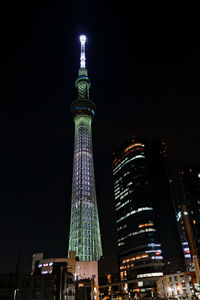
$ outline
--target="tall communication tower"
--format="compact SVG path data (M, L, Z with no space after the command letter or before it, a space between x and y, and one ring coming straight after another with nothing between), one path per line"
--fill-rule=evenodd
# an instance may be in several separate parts
M71 216L70 225L69 247L68 251L75 250L80 261L88 261L99 260L102 255L102 251L100 231L95 186L94 169L92 143L92 133L91 124L95 114L95 105L89 98L90 81L88 77L88 73L86 67L85 47L86 39L86 35L81 35L80 38L81 47L80 62L80 67L78 71L78 77L76 80L75 85L77 89L77 96L76 100L72 102L71 107L75 125L74 148L73 173L72 184Z

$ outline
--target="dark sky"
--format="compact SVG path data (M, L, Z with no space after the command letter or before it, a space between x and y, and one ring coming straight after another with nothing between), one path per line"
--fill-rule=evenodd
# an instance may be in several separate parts
M65 256L67 252L73 148L73 122L70 112L70 104L75 98L75 90L74 83L79 65L79 35L83 33L87 34L87 67L92 84L90 96L97 106L96 115L93 124L93 147L95 163L96 184L104 255L115 251L113 219L112 166L112 152L132 134L141 135L151 139L166 139L170 163L174 177L182 166L200 161L199 102L200 97L199 20L199 10L189 2L185 7L182 2L162 3L154 1L78 1L6 2L0 11L1 33L1 69L1 100L0 119L1 125L0 170L0 272L12 271L16 268L17 254L21 250L30 253L44 250L45 256Z

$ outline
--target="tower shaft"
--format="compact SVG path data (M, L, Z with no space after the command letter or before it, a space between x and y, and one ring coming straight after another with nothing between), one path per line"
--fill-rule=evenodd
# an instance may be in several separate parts
M71 105L75 125L74 148L73 173L72 184L71 218L70 225L69 251L75 250L80 261L91 261L100 259L102 252L99 222L96 195L93 158L92 143L92 130L91 125L95 110L95 105L89 98L89 92L90 82L87 76L87 69L81 67L79 70L79 76L76 81L77 92L77 98Z

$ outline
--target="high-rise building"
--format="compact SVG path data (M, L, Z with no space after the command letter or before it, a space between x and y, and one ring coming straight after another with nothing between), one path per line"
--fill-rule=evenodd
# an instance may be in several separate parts
M179 231L180 236L182 245L183 253L184 253L185 263L187 270L190 271L194 268L192 268L191 259L191 254L187 237L186 230L184 223L183 216L183 212L181 207L180 204L177 210L177 220Z
M161 245L158 237L150 187L148 153L146 143L143 139L133 137L118 150L114 155L113 168L114 190L116 213L116 220L118 237L119 257L120 279L126 281L126 285L129 280L136 279L135 283L133 283L133 288L137 288L137 281L139 282L142 289L153 287L158 277L163 275L163 265L164 267Z
M195 164L190 166L186 167L181 170L179 175L183 194L184 202L184 203L187 207L187 211L189 215L190 223L192 230L194 238L194 243L197 250L197 253L200 258L200 164Z
M69 243L69 247L68 251L75 250L80 261L88 261L99 260L102 255L102 251L99 222L96 196L94 170L92 144L92 131L91 126L95 113L95 105L89 98L90 81L88 77L88 72L86 68L85 48L86 36L81 34L80 38L81 48L80 63L80 67L78 71L78 77L75 83L77 90L77 96L76 100L72 102L71 107L75 125L74 150L73 167L72 189L71 212Z
M159 239L162 245L163 256L165 265L165 274L175 273L179 271L185 271L185 263L180 235L176 217L177 197L177 192L175 184L172 176L168 159L167 148L166 143L163 141L157 140L155 141L148 142L147 146L148 150L149 172L149 178L151 189L151 196L153 201L153 205L157 224L158 228Z
M166 144L160 141L156 141L150 142L143 138L137 137L132 137L114 153L113 168L114 190L116 213L116 219L118 238L119 258L121 277L127 280L135 279L143 281L143 287L152 285L158 276L169 273L184 270L184 261L182 247L175 212L175 195L173 181L170 174L167 157Z

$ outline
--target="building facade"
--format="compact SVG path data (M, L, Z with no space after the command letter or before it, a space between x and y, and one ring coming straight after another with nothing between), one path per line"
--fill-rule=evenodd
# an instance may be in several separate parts
M81 59L80 68L78 72L78 77L75 84L77 89L77 97L71 106L72 113L75 125L74 150L73 168L72 189L71 212L69 247L68 251L74 250L80 261L90 261L99 260L102 255L102 251L99 222L96 196L94 170L92 142L92 130L91 126L95 113L95 105L89 98L89 94L90 82L85 64L85 46L86 38L83 34L80 38L81 46Z
M25 273L19 274L16 278L16 274L4 274L0 275L0 299L3 300L38 300L65 300L66 298L70 300L75 300L75 284L73 280L73 276L70 274L67 275L63 273L62 279L60 275L60 270L56 270L59 272L54 272L50 274L33 274L33 275Z
M196 281L194 272L181 272L183 273L178 273L166 275L161 278L157 281L157 289L158 295L162 298L172 298L177 297L191 299L191 295L192 296L196 295L197 290L195 292L194 285Z
M184 202L187 208L187 211L189 215L190 223L192 230L194 238L194 243L197 250L198 257L200 257L200 164L196 164L184 168L181 170L179 176L183 194Z
M187 237L184 223L183 218L183 212L181 208L181 206L179 206L177 210L177 221L179 229L180 236L185 260L185 264L188 271L192 271L193 269L192 265L191 254L189 245Z
M185 265L181 241L179 233L175 210L175 191L168 164L166 144L160 141L156 141L150 142L143 138L139 137L132 137L114 153L113 168L114 191L118 240L119 257L120 277L122 281L128 282L135 281L133 285L136 289L136 282L141 285L143 291L154 286L158 277L163 275L185 270Z
M120 278L127 286L127 282L133 280L132 287L137 288L139 283L144 290L154 286L158 277L163 275L163 265L164 267L161 245L158 237L152 200L150 186L148 161L147 157L148 155L146 143L143 139L133 137L126 143L114 154L113 167L114 195L115 199L116 219L118 239L119 258Z
M178 226L176 217L177 197L177 192L175 188L175 184L171 172L168 157L166 144L164 141L156 140L147 143L147 147L149 167L149 178L152 201L154 209L155 215L158 231L159 239L162 245L163 257L165 265L165 274L170 274L182 271L185 271L185 261L182 249L182 245Z

